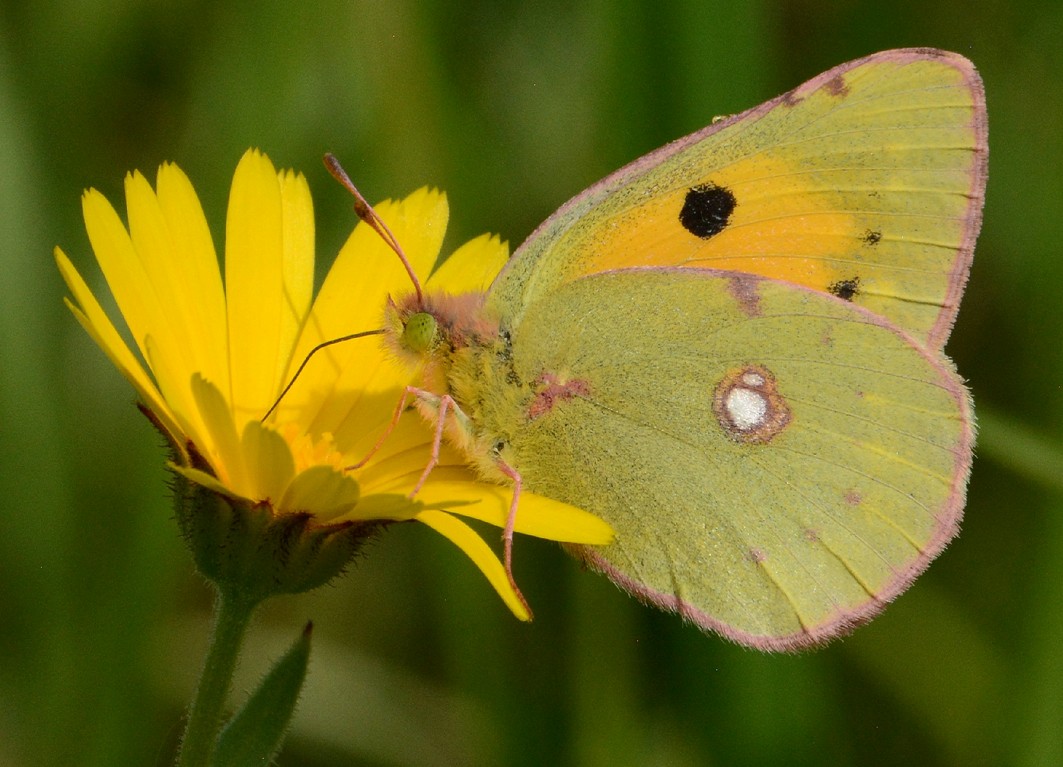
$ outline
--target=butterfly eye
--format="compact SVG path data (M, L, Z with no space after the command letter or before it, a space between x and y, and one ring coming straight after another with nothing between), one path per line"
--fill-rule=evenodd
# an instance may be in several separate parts
M438 324L434 316L425 312L418 312L413 314L406 320L402 335L402 341L405 347L417 353L428 351L437 339Z

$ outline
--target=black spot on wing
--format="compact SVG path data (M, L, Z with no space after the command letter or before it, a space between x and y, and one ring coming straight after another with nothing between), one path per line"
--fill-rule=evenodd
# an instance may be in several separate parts
M702 239L708 239L722 231L726 227L737 204L734 194L726 188L710 183L694 187L688 190L679 217L680 224L690 233Z
M862 237L863 242L869 246L877 245L881 241L882 235L882 231L868 229Z
M849 279L840 280L832 284L828 287L828 291L833 295L847 301L852 301L859 291L859 286L860 280L857 275Z

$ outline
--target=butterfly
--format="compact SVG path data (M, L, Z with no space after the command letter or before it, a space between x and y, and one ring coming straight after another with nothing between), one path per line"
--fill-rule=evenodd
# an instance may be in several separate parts
M987 125L983 86L971 62L956 54L932 49L889 50L838 66L777 98L673 142L608 176L562 206L521 245L485 293L454 297L414 291L389 302L386 318L391 345L420 370L420 386L408 388L425 417L462 450L484 478L515 488L506 535L507 564L522 490L587 509L613 526L616 541L604 547L573 547L573 553L633 595L746 646L769 650L794 650L824 642L873 617L916 578L959 531L972 457L973 416L969 393L943 350L960 305L980 224L987 169Z

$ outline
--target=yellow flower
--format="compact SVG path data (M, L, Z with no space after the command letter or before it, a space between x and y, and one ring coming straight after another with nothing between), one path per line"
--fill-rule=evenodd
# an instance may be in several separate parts
M74 298L67 302L77 319L133 386L157 425L167 433L178 455L170 467L187 480L220 496L269 508L272 515L309 514L316 524L417 520L445 536L468 554L518 617L529 617L492 548L459 516L504 527L512 490L478 481L458 452L444 444L439 465L413 500L408 496L429 459L433 431L415 413L407 413L364 467L348 471L370 451L390 421L408 376L403 367L388 357L378 336L351 340L316 353L269 419L261 421L301 362L317 344L349 333L380 328L386 297L410 292L410 282L399 260L369 226L358 223L314 297L314 218L308 185L301 173L277 172L266 156L254 150L245 153L234 175L226 222L224 281L201 205L187 177L173 163L160 166L155 190L139 171L125 180L128 228L102 194L90 188L82 200L89 241L140 356L126 344L64 252L56 248L58 266ZM397 203L385 202L375 209L392 230L419 274L428 274L440 252L449 214L445 196L424 188ZM600 544L612 537L607 525L586 512L528 493L521 495L516 531L565 542ZM454 293L484 289L509 255L505 244L486 234L461 246L431 275L426 288Z

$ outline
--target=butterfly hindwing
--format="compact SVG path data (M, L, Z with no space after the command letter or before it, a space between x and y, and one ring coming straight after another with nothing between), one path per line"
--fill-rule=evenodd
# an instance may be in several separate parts
M823 640L874 614L925 568L957 530L971 457L972 433L967 395L950 364L886 322L841 300L773 280L710 270L642 269L595 275L565 284L530 305L505 352L490 357L487 371L477 371L484 399L496 404L483 417L484 432L500 434L503 458L519 468L528 490L579 506L605 519L616 531L615 544L582 551L586 559L636 595L749 645L785 650ZM519 381L525 395L513 396Z

